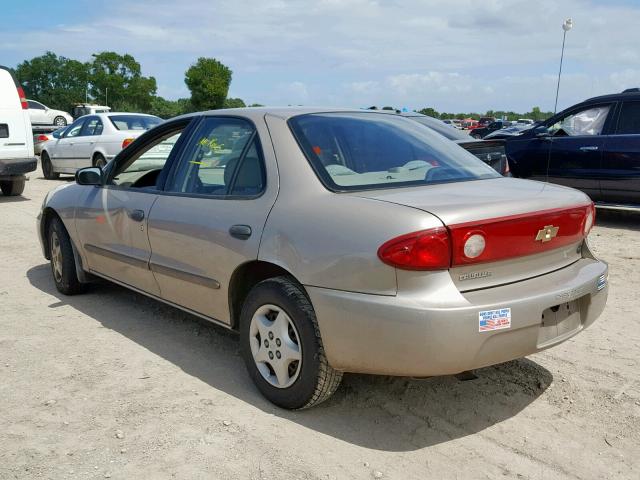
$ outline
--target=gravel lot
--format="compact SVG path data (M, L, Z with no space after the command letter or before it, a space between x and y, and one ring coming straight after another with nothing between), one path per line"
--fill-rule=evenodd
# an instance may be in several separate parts
M528 358L476 371L477 379L464 381L451 377L418 380L347 374L337 395L319 407L305 412L285 412L264 401L246 375L234 334L118 286L102 283L83 296L65 297L56 292L46 260L42 257L35 231L35 219L46 191L71 178L46 182L39 171L32 174L23 198L0 197L2 228L0 252L0 478L227 479L341 479L486 478L551 479L640 478L640 216L600 213L591 240L596 253L611 264L609 303L602 317L588 330L560 346Z

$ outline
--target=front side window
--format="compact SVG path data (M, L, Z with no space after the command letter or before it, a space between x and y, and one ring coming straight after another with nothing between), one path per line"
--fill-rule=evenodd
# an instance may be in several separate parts
M549 127L549 132L555 136L595 136L601 134L610 109L610 105L602 105L573 113L561 119L557 122Z
M230 195L241 196L253 196L262 192L265 184L265 177L262 159L255 129L251 123L242 119L230 117L211 117L204 120L186 146L180 162L172 179L167 186L168 191L201 195L224 196Z
M159 175L182 133L183 129L171 131L151 142L124 163L119 165L111 182L111 184L119 186L136 188L149 187L155 187L157 179Z
M85 119L82 119L77 121L69 127L65 134L64 138L70 138L79 136L83 126Z
M640 102L624 102L621 109L616 134L640 134Z
M86 120L83 128L80 136L92 136L101 135L103 128L102 122L99 118L95 117L94 118L90 118Z
M143 115L137 115L132 114L128 115L111 115L108 117L117 130L148 130L160 124L162 121L159 117Z
M461 147L411 120L397 116L375 113L358 112L354 113L332 113L308 114L290 118L289 124L304 153L325 186L333 190L356 190L424 185L436 183L475 180L499 177L498 173Z

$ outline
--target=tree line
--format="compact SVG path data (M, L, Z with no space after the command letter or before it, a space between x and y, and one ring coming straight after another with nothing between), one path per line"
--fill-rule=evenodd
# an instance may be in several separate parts
M489 110L484 113L470 112L472 113L457 113L439 112L431 107L426 107L416 112L443 120L448 119L465 119L469 118L477 120L483 117L493 117L497 119L504 119L510 121L514 121L519 119L526 118L536 121L546 120L555 114L552 111L542 112L539 107L535 106L528 112L520 113L511 111L493 110Z
M52 108L69 111L74 104L89 102L108 105L115 111L133 111L152 114L167 118L190 112L223 108L246 107L243 99L227 97L233 71L214 58L201 57L186 70L184 80L191 94L190 98L169 100L157 95L157 83L155 77L142 75L140 63L131 55L108 51L93 54L90 61L84 62L57 55L51 51L18 64L14 71L28 98L38 101Z

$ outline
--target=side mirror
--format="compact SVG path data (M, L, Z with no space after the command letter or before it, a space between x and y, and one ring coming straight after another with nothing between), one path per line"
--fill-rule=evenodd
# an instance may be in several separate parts
M75 178L77 184L82 185L91 185L98 186L103 184L103 177L102 170L97 167L86 167L88 168L83 168L76 171Z

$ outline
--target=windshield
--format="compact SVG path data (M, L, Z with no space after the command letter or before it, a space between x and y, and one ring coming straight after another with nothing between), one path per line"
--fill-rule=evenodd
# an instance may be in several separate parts
M109 118L113 125L119 130L148 130L160 124L163 121L158 117L147 115L110 115Z
M300 115L289 120L289 124L299 144L325 186L333 190L359 190L420 185L500 177L498 173L461 147L411 120L393 115L354 112L356 113L329 113Z

